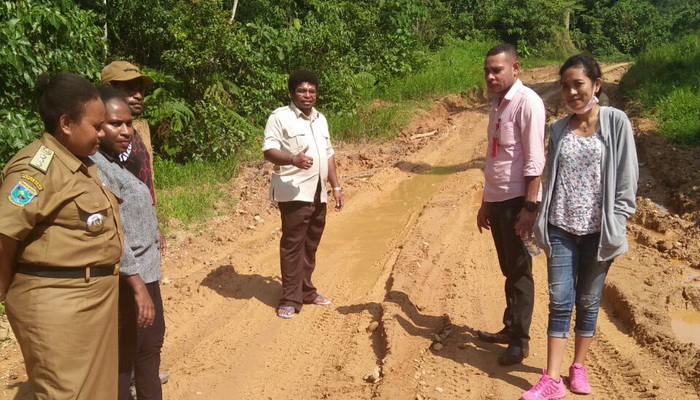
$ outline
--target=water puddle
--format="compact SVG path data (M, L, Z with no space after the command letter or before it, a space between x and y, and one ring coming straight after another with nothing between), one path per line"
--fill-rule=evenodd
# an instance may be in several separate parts
M359 290L358 294L370 289L382 273L382 266L376 263L386 260L387 256L393 249L393 240L405 233L417 217L423 205L439 190L440 186L456 170L449 168L435 168L413 176L400 183L395 190L364 209L362 214L329 225L320 250L329 249L340 250L343 254L345 274Z
M652 201L652 203L656 206L659 211L666 213L670 213L669 209L665 205Z
M670 259L670 265L673 267L679 268L681 272L679 277L683 283L695 287L700 288L700 270L690 267L686 261L674 259Z
M671 326L674 333L679 341L693 344L700 350L700 312L685 310L683 311L678 311L670 312L669 315L671 319Z

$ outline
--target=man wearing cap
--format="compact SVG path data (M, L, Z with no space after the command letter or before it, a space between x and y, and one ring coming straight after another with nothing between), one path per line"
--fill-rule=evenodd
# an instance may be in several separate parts
M155 204L155 193L153 181L154 176L152 163L153 157L149 124L143 120L136 119L143 111L144 90L146 85L153 83L153 79L143 74L137 66L125 61L114 61L102 69L101 74L102 83L118 89L123 95L134 118L133 125L135 132L131 143L125 152L118 157L126 169L135 175L149 187Z
M144 90L146 85L153 83L153 79L142 73L138 67L126 61L113 61L101 70L101 79L103 84L113 87L122 93L124 99L128 106L133 117L139 116L143 111ZM153 157L149 125L145 120L133 119L134 133L126 151L118 156L121 163L125 168L148 186L154 206L156 201L154 185L154 178L152 161ZM160 352L160 345L156 342L138 340L134 347L149 346L157 345ZM125 307L134 305L123 297L119 299L120 315ZM168 371L160 370L159 375L161 383L167 382L170 375ZM138 355L150 357L154 350L138 348ZM124 281L120 281L120 293L127 293L130 289ZM161 257L165 252L165 238L160 232ZM128 398L129 394L124 392L121 381L119 398Z

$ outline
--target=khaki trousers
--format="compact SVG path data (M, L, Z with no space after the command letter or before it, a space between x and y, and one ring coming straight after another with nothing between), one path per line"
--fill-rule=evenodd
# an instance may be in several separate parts
M78 279L38 277L17 273L8 291L6 302L6 309L9 322L20 345L30 383L38 400L117 400L118 359L117 320L118 276L94 277L87 282L82 278Z

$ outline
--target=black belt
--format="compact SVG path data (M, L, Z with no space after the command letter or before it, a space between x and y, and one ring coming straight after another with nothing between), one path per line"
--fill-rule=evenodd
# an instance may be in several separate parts
M87 269L89 268L89 277L102 277L104 276L115 275L115 265L91 267L48 267L24 264L16 264L16 271L23 274L42 277L57 278L87 278Z

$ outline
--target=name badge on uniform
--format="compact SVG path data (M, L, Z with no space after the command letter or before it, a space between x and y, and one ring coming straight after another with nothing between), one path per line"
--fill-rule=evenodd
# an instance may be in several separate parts
M87 219L87 227L88 231L93 232L98 232L102 230L104 226L104 217L102 214L96 213L98 214L91 214Z

